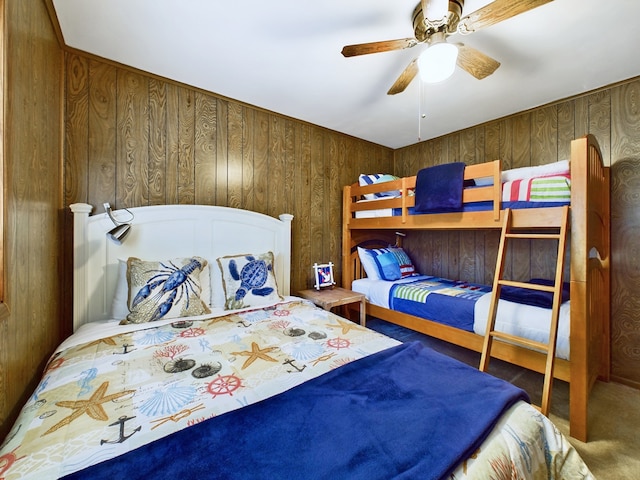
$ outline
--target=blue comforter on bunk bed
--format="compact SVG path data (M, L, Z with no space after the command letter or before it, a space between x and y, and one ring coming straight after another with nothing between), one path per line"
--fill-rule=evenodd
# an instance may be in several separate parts
M431 320L468 331L473 331L474 321L474 310L476 301L485 294L491 291L491 287L489 286L431 276L413 282L397 284L392 287L389 294L389 304L391 309L419 317Z
M205 421L123 455L73 474L65 478L109 479L178 478L182 480L208 478L240 478L244 479L287 478L327 479L331 478L370 479L406 478L437 479L449 475L461 461L473 454L503 413L518 400L528 401L526 393L514 386L436 352L417 342L400 345L350 363L271 398Z

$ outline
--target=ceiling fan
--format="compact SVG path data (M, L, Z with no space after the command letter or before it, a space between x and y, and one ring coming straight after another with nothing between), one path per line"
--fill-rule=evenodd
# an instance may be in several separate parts
M387 93L393 95L404 91L417 74L424 75L435 74L429 81L434 82L442 80L452 73L456 65L480 80L490 75L500 66L499 62L479 51L462 43L448 44L446 38L456 33L467 35L545 4L553 0L496 0L477 10L463 17L464 0L421 0L414 10L413 15L414 38L408 38L351 45L345 46L342 50L343 56L348 57L410 48L420 44L428 44L427 49L417 58L413 59L393 84ZM441 50L448 59L449 66L442 69L428 67L434 65L427 60L429 55L439 56Z

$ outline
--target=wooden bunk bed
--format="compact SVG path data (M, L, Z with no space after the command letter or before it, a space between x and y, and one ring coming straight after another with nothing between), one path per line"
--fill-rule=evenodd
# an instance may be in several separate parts
M609 168L604 166L597 142L591 134L572 141L570 163L571 185L569 258L570 262L570 360L556 359L554 377L569 382L570 394L570 436L587 442L588 401L590 389L598 378L608 382L610 367L610 201ZM372 246L395 243L397 231L440 229L501 229L505 213L501 208L501 163L497 161L466 166L464 173L465 180L493 177L492 185L464 189L462 202L492 201L490 210L431 214L409 214L416 198L409 193L416 186L416 176L365 186L355 184L344 187L343 206L343 250L342 283L346 288L365 275L357 251L359 245ZM478 352L482 351L484 337L475 333L367 303L367 314ZM493 357L542 373L545 371L545 355L532 350L501 342L493 347ZM532 217L542 226L547 225L549 218L557 215L559 207L512 210L513 222L526 218L529 223ZM397 209L399 215L373 218L356 218L356 213L382 208ZM399 189L401 196L373 201L359 201L364 195Z

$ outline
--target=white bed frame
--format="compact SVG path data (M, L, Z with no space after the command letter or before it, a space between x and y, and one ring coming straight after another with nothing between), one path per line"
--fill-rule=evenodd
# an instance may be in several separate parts
M224 255L274 252L274 269L280 295L290 295L291 241L291 222L294 215L284 214L279 216L280 220L257 212L218 206L185 205L150 206L127 209L133 214L131 233L120 246L108 239L106 233L115 226L105 213L89 216L94 207L83 202L69 205L74 215L74 290L73 327L75 332L83 323L111 318L112 300L115 292L119 261L132 256L150 260L160 260L197 255L209 260L212 268L217 268L216 259ZM126 210L112 212L116 218L125 221L131 217Z

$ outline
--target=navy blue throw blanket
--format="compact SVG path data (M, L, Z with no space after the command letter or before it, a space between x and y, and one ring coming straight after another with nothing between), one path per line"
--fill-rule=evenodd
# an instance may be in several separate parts
M553 298L553 293L549 292L534 290L526 288L509 286L502 286L500 290L500 298L510 301L544 308L552 308ZM561 303L570 300L570 282L564 282L562 290ZM553 281L545 279L530 279L528 283L550 286L554 285Z
M199 479L337 479L438 479L449 475L461 461L469 457L486 437L501 414L519 399L528 401L526 393L514 386L414 342L400 345L350 363L269 399L200 423L116 458L64 477L71 479L129 479L174 478L180 480Z
M465 164L462 162L451 163L424 168L418 171L416 180L415 199L415 211L419 213L433 213L457 211L462 211L462 197L464 185L464 172Z

